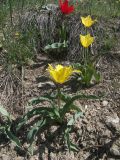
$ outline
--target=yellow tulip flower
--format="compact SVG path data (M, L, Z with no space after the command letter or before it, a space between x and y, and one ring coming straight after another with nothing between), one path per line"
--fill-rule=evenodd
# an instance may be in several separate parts
M55 68L51 67L53 66L49 64L48 71L50 74L50 75L54 82L61 84L65 83L70 77L74 72L80 72L79 70L75 70L71 67L73 66L63 66L58 64L58 66L57 64Z
M95 20L97 19L93 20L90 15L86 16L88 17L81 17L82 23L83 23L85 27L90 27L98 20Z
M94 37L93 37L89 34L85 35L84 37L84 35L80 35L80 41L83 47L87 48L88 47L94 42Z

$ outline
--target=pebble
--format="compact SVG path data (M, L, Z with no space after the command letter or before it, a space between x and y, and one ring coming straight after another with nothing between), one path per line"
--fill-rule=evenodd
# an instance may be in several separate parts
M116 114L114 117L110 116L107 116L106 122L111 123L119 123L120 120L118 116Z
M84 124L88 124L88 121L85 119L82 120L82 121Z
M104 100L102 103L102 104L104 107L108 105L108 101Z
M117 115L117 114L114 113L113 115L109 116L106 117L106 122L107 126L115 128L118 132L120 128L120 119Z
M38 84L38 88L43 88L50 89L55 87L54 83L52 82L48 82L50 81L46 82L41 82Z
M118 147L118 146L114 144L111 148L110 151L110 153L114 156L120 156L120 147Z
M32 160L39 160L39 156L35 156L37 155L33 156L29 159Z
M90 154L91 153L87 152L83 155L84 160L89 158Z
M87 146L87 143L86 142L82 142L82 146L85 147Z
M0 156L1 160L11 160L11 157L5 154L4 153L1 157Z
M25 160L25 158L23 157L19 157L21 156L17 157L16 156L15 160Z
M93 127L89 124L87 126L87 130L88 132L92 132L93 131Z

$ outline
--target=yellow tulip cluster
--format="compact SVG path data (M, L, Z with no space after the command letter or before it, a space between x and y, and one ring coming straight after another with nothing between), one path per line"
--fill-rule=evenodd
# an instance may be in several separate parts
M85 35L80 35L80 41L83 47L88 48L94 41L94 37L93 37L89 34ZM86 16L88 17L81 17L82 24L87 28L91 27L97 20L95 20L97 19L93 20L90 15Z

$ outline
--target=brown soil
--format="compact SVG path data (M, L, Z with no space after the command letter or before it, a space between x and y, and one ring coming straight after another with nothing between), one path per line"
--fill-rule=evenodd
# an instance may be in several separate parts
M104 97L102 99L94 101L93 100L87 101L78 101L76 102L82 109L84 113L84 117L78 120L76 124L77 131L78 137L76 137L74 141L79 145L80 149L79 153L68 153L66 150L58 151L55 150L55 145L59 146L59 144L55 144L55 142L50 146L49 142L42 143L35 149L38 149L38 153L36 155L29 158L25 158L21 153L17 153L14 149L15 149L13 144L5 144L5 147L2 143L0 149L1 150L0 155L1 160L12 160L23 159L23 157L26 159L43 159L60 160L64 160L62 159L68 160L72 158L75 160L81 159L80 160L100 159L103 160L110 159L108 160L115 159L120 159L120 146L118 150L119 154L115 155L114 151L111 151L113 146L119 143L120 137L120 123L119 119L120 115L120 110L119 106L120 102L120 71L119 54L114 55L110 54L100 58L97 66L101 73L102 78L100 83L89 88L85 89L78 90L77 93L82 92L82 93L100 95L104 93ZM45 69L47 62L42 67L40 61L39 64L33 65L25 69L24 92L24 102L26 103L30 98L37 97L44 94L52 91L54 89L50 89L44 88L40 89L38 86L38 77L42 75L46 74ZM23 108L19 109L20 106L9 110L13 110L17 117L19 113L22 113ZM69 93L73 93L72 92L71 88L67 89ZM45 146L45 153L41 151Z

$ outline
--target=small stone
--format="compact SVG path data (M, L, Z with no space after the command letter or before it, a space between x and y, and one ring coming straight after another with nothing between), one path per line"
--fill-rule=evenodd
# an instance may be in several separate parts
M110 123L114 124L112 123L116 124L120 122L120 120L118 116L117 115L117 114L112 115L114 116L107 116L107 118L106 122Z
M92 126L88 125L87 126L87 130L88 132L92 132L93 130Z
M88 108L88 105L85 105L85 112Z
M104 142L105 140L105 144L110 143L110 139L105 139Z
M88 121L85 119L82 120L82 121L84 124L88 124Z
M108 105L108 101L104 100L102 103L102 104L104 107Z
M103 134L105 136L110 137L111 135L111 134L110 130L105 130Z
M2 157L2 160L11 160L11 157L5 154L4 154L0 157Z
M49 89L56 87L55 86L53 82L41 82L38 84L38 88L42 88Z
M95 144L95 140L91 140L90 143L90 144L94 146Z
M50 87L55 87L55 84L53 82L49 81L50 82L46 82L46 84L52 86Z
M115 144L120 147L120 138L116 140Z
M83 155L84 159L84 160L86 159L91 155L89 154L91 153L87 152Z
M15 143L11 142L10 147L13 151L16 146Z
M38 88L42 88L44 85L45 84L40 82L38 85Z
M37 155L33 156L29 159L32 160L39 160L39 156L35 156Z
M15 160L25 160L24 157L19 157L21 156L17 157L16 156Z
M55 160L56 156L55 154L51 152L50 155L51 160Z
M85 147L87 146L86 142L82 142L82 146Z
M46 6L48 11L49 10L53 11L59 8L58 7L56 4L47 4L47 7L46 5L45 8ZM43 10L44 8L44 6L43 6Z
M120 148L116 145L115 144L111 147L110 152L113 156L120 156Z
M118 116L116 115L118 114L114 114L110 116L107 116L106 119L106 124L109 128L114 129L114 132L115 130L119 132L120 128L120 120Z

